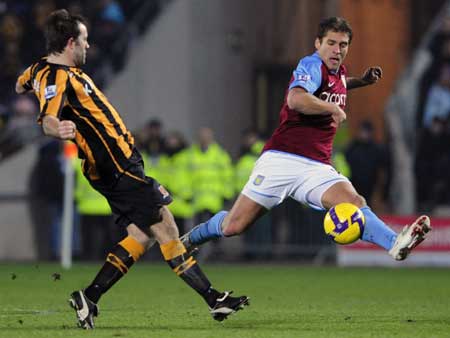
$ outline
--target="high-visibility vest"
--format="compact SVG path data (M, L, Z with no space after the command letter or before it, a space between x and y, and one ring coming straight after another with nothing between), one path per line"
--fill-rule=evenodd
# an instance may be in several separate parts
M215 213L223 209L224 199L231 199L234 195L233 177L234 175L230 155L216 143L209 145L207 150L203 152L197 144L193 145L188 149L192 176L193 202L194 212L208 211Z
M77 211L82 215L100 215L100 216L112 214L111 209L105 197L94 189L84 175L82 171L80 159L74 159L73 162L75 169L75 180L74 199L76 203Z
M149 176L155 179L164 186L168 179L167 174L163 168L168 166L162 162L168 161L166 155L160 154L151 156L145 152L141 153L144 163L144 171L146 176Z

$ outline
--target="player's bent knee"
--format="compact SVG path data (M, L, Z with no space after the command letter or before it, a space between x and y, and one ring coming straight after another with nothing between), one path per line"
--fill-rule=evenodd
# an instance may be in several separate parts
M351 199L349 202L355 205L360 208L365 206L367 205L366 201L364 197L358 194L355 194Z

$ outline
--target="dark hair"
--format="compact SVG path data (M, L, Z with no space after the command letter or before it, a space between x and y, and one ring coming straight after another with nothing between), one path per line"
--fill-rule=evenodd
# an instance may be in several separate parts
M317 38L322 42L322 38L326 35L328 31L339 32L347 33L349 37L349 43L351 42L353 35L352 29L348 22L344 19L340 17L332 17L324 19L320 23L318 29Z
M60 9L51 13L47 19L45 26L46 49L48 54L57 53L62 53L70 38L77 39L80 34L79 23L82 23L86 25L86 21L81 15L71 15L66 9Z

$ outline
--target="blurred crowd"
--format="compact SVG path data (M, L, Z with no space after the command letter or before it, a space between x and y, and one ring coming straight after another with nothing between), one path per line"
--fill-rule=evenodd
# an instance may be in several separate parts
M16 96L14 86L18 75L33 62L46 55L43 31L46 18L54 10L60 8L67 8L70 12L83 15L87 19L89 26L96 28L90 30L88 60L84 70L89 73L99 87L103 87L111 75L123 68L129 45L133 40L134 36L140 34L159 10L159 1L119 0L41 0L37 1L21 0L0 0L0 47L3 51L0 55L0 66L2 70L0 74L0 160L8 156L40 135L40 131L35 122L38 110L35 100L30 96Z
M419 210L428 211L433 211L437 208L450 204L450 150L450 22L450 18L445 18L442 23L440 29L431 41L429 48L432 55L432 61L421 80L420 87L420 95L417 113L418 138L416 148L415 174L416 178L416 195Z

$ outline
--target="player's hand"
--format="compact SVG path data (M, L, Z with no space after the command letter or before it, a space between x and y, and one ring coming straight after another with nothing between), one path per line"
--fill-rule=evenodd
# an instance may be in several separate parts
M64 120L60 121L57 129L58 131L59 138L63 140L67 140L74 139L76 135L76 127L75 123L69 120Z
M382 71L381 67L377 66L373 66L375 67L370 67L366 70L361 78L362 81L368 84L373 84L377 82L381 77L382 79Z
M334 105L331 116L333 120L333 121L331 124L332 127L338 128L340 124L344 122L346 119L346 114L338 105L334 104L333 103L333 107Z

